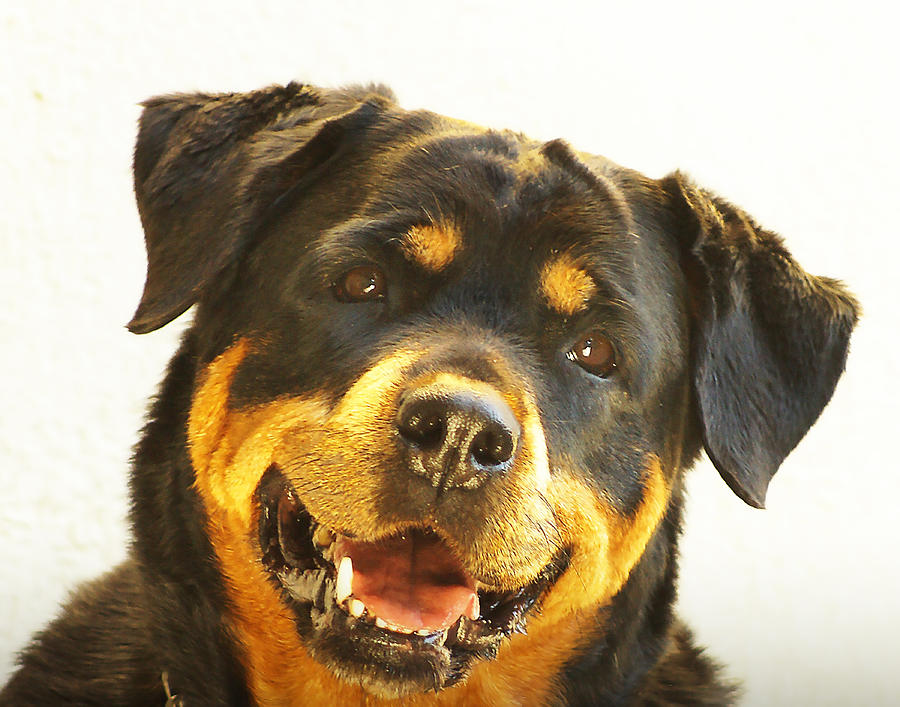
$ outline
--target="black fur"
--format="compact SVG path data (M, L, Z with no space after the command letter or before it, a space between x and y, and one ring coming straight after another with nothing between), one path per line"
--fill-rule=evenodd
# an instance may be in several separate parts
M519 135L485 131L425 112L405 113L382 86L332 91L293 84L245 94L167 96L146 102L135 153L135 192L147 239L148 271L145 292L129 328L140 334L161 327L196 303L195 321L172 362L134 456L131 481L133 545L128 562L78 591L65 610L21 655L21 667L0 694L2 704L164 704L167 694L161 677L186 705L251 704L252 698L227 617L228 606L188 451L186 419L203 367L241 336L264 337L266 349L252 353L232 384L230 404L242 407L317 391L337 400L372 363L402 344L442 351L417 370L460 370L500 386L512 375L535 391L553 463L565 461L623 516L633 514L643 498L643 462L651 452L674 474L667 512L621 591L597 612L592 638L555 679L567 704L719 705L733 702L737 694L673 615L684 473L703 447L727 483L746 503L762 508L769 479L826 405L843 368L857 304L838 282L805 274L775 235L760 228L742 211L675 174L656 182L597 157L576 154L560 140L538 146ZM572 249L596 277L599 301L588 311L561 318L537 299L539 265L548 255ZM390 245L403 229L438 216L449 217L474 245L438 275L415 270ZM390 272L396 294L389 301L347 308L330 296L330 280L362 257ZM592 378L561 356L576 334L599 321L616 344L621 376L609 384ZM419 498L406 490L408 480L387 479L383 516L414 514ZM468 523L480 523L487 505L466 501L456 513ZM539 150L547 164L523 171L517 162L527 150ZM483 344L499 354L513 374L499 372L479 352Z

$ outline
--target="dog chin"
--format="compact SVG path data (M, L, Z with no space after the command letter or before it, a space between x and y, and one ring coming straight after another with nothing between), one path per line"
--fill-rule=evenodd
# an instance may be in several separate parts
M328 629L315 631L305 637L305 643L312 657L328 668L340 679L351 684L356 684L374 696L386 699L395 699L419 693L436 692L456 684L467 676L475 656L453 656L454 649L437 646L414 646L386 639L347 634Z

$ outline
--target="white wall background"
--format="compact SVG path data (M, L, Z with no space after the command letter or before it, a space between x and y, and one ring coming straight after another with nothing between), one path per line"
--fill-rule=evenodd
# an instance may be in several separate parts
M11 0L0 9L0 569L0 683L11 668L13 653L55 613L69 589L125 557L126 463L146 406L184 323L139 338L123 329L139 298L145 266L141 232L131 190L130 163L139 100L173 90L242 90L297 78L325 86L377 79L391 84L407 107L425 107L492 126L517 128L542 139L559 137L657 177L679 166L785 235L797 258L812 272L842 277L866 306L846 374L829 409L774 479L764 513L743 506L705 462L692 473L680 606L704 642L746 683L747 705L900 705L900 573L898 565L898 317L898 52L890 4L869 2L756 3L638 3L410 2L225 1L197 4L179 0L132 2Z

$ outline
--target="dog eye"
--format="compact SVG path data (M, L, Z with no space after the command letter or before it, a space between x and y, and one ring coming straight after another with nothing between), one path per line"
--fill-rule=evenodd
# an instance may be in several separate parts
M386 282L383 272L378 268L372 265L364 265L352 269L340 276L332 285L333 295L341 302L358 302L375 301L384 299L386 292Z
M576 363L591 374L604 378L610 376L617 367L615 350L609 339L597 331L591 331L578 340L574 346L566 355L568 359Z

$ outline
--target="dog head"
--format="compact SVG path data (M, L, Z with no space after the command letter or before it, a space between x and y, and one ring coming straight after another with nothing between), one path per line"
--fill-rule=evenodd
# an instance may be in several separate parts
M142 334L162 326L197 303L190 336L198 358L186 431L195 484L229 605L229 618L253 691L261 700L293 691L359 689L387 698L443 689L467 679L487 692L502 672L522 684L563 664L597 625L597 613L621 592L666 517L676 526L682 474L703 447L736 495L761 508L771 476L826 405L844 365L856 304L837 282L805 274L774 234L678 173L656 181L555 141L542 144L428 113L402 111L384 89L322 90L294 84L246 94L169 96L146 103L135 155L136 190L150 260L144 295L129 328Z

